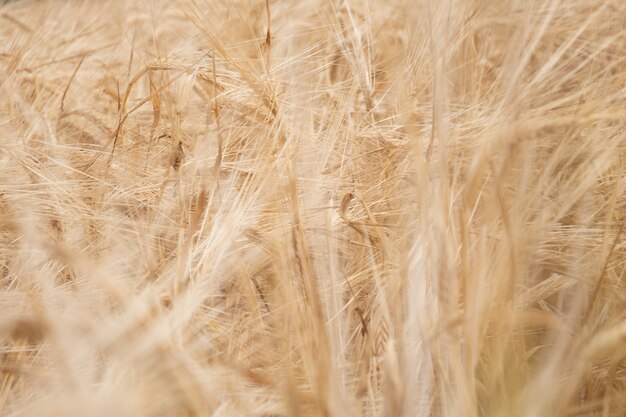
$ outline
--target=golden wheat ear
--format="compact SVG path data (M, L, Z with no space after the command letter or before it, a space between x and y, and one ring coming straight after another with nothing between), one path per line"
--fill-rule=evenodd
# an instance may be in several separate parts
M626 313L626 1L620 0L153 0L0 0L0 417L237 417L482 417L618 417L626 407L625 327Z

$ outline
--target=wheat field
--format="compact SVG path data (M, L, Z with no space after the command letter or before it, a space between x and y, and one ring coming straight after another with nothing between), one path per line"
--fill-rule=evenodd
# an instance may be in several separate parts
M626 416L626 0L25 0L0 3L0 417L193 417L207 416L309 417L557 417Z

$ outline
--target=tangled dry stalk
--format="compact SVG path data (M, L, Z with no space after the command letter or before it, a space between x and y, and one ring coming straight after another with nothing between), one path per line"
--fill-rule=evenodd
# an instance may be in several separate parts
M330 416L503 416L620 416L626 406L626 190L626 3L622 0L149 0L26 0L0 5L0 416Z

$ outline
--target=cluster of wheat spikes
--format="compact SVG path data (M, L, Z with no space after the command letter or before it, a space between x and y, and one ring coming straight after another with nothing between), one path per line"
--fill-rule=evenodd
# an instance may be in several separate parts
M626 0L23 0L0 5L0 415L44 417L197 417L204 416L359 417L507 417L624 416L626 402Z

